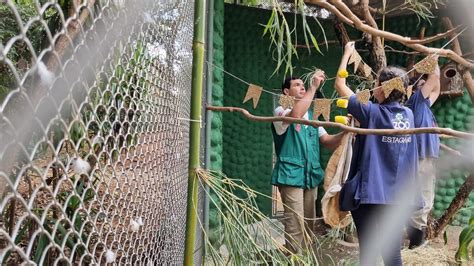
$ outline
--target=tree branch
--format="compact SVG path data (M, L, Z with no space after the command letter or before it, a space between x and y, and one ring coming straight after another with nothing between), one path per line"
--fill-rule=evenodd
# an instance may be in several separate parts
M353 25L353 22L338 10L335 6L330 4L325 0L311 0L307 1L304 1L307 3L314 4L320 7L324 8L335 15L342 21L347 24L352 25Z
M303 124L315 127L323 126L324 127L335 127L347 132L366 135L368 134L375 135L402 135L413 134L430 133L443 134L465 139L474 139L474 134L458 131L448 128L431 127L408 129L373 129L357 128L333 122L325 122L313 120L300 119L287 117L269 117L257 116L250 114L246 109L235 107L227 107L207 106L206 110L222 112L240 112L249 120L261 122L270 122L281 121L287 123L294 123Z
M474 174L471 174L467 179L461 186L456 194L455 198L453 200L442 216L437 220L433 226L433 232L429 232L428 238L434 238L438 237L441 233L451 221L452 217L462 208L468 199L471 192L474 188Z
M95 0L88 0L85 6L83 6L77 14L76 9L77 7L81 8L80 4L82 0L74 0L72 4L69 17L77 16L70 20L67 24L66 28L66 32L59 37L54 45L53 55L49 57L46 63L47 68L51 71L55 71L59 65L59 62L67 50L67 48L73 45L73 41L79 33L83 25L89 16L89 10L93 8Z
M458 156L462 156L462 155L459 151L452 148L446 145L447 144L440 143L440 148L448 153L452 155Z
M436 35L420 39L416 39L408 40L407 43L414 44L424 44L436 41L450 36L454 36L460 28L462 26L460 25L459 25L454 28L452 28L445 32L436 34Z
M474 51L469 51L471 52L468 52L462 55L462 57L466 58L470 57L474 55Z
M330 4L328 4L333 6L330 10L327 6L328 2L324 0L307 0L308 2L325 8L330 11L335 10L339 11L332 13L338 16L344 16L340 19L349 25L353 26L359 30L372 35L382 37L388 40L396 41L416 51L426 54L433 54L435 53L443 57L447 57L456 62L470 69L474 68L474 63L472 63L463 58L459 55L448 49L442 49L427 47L421 44L414 43L408 43L411 39L397 34L381 30L376 29L362 22L341 0L329 0ZM347 23L347 20L351 21L351 23Z
M382 42L382 39L378 36L372 35L370 44L372 47L372 49L368 49L371 51L372 66L376 72L387 66L387 62L384 49ZM369 26L373 28L378 30L377 24L375 20L372 16L369 10L369 0L361 0L360 3L364 16L365 21L367 22Z
M322 46L335 44L339 44L341 43L337 40L329 40L325 42L318 43L318 46ZM311 44L294 44L295 47L300 48L312 48L315 46ZM357 39L353 41L362 41L362 39Z
M474 82L472 78L472 76L469 70L467 69L462 69L461 71L461 75L463 79L465 87L466 87L471 97L471 102L474 103ZM455 53L461 56L462 52L458 38L456 37L453 42L453 49ZM443 23L448 29L452 29L453 27L451 20L447 17L443 17L442 19ZM454 35L454 33L451 34Z

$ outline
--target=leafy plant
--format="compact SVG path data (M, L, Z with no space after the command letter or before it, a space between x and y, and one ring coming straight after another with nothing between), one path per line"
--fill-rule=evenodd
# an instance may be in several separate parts
M471 258L469 254L469 247L471 243L474 238L474 217L470 217L469 224L464 227L459 237L459 247L455 255L456 261L461 262L469 261ZM473 252L471 256L474 256L474 250L473 248Z
M49 45L45 27L40 22L36 22L29 25L26 32L26 36L31 46L30 48L24 40L15 42L8 51L7 57L21 77L29 68L32 60L32 53L34 52L38 55L45 45ZM0 4L0 41L2 45L7 44L10 40L16 36L21 35L21 31L20 26L14 13L8 5L4 4ZM17 86L12 70L4 63L0 61L0 103L9 92ZM24 1L16 1L15 8L19 15L24 27L30 19L31 20L39 16L35 6L35 0L26 0ZM53 35L60 30L62 26L61 21L61 17L58 11L54 8L50 7L43 14L42 18L46 23L49 31ZM66 7L68 1L62 1ZM30 52L31 47L34 50Z
M305 231L306 237L315 242L301 254L294 254L284 247L274 236L283 234L283 230L276 222L268 217L259 210L256 201L256 196L271 199L268 195L260 193L251 189L240 180L230 179L221 173L199 169L195 170L203 187L205 183L209 188L206 193L215 195L209 199L212 206L216 208L221 218L221 225L219 229L220 240L216 246L211 243L208 236L204 235L207 251L207 260L214 265L285 265L318 265L323 257L319 248L320 244L312 232ZM202 227L202 221L199 221Z
M293 74L293 66L292 61L294 57L298 58L298 53L292 39L297 40L297 30L296 15L294 25L291 27L284 13L283 8L279 1L273 0L272 3L272 12L270 17L265 26L264 24L263 36L269 35L271 43L269 49L274 48L274 53L276 53L276 58L277 64L273 73L274 75L283 66L285 70L284 74ZM294 11L295 14L300 14L302 19L302 26L305 44L310 52L311 50L309 47L313 46L315 50L321 53L318 43L306 19L307 12L305 10L306 6L303 0L295 0L294 3L295 10ZM315 16L314 18L318 24L325 40L327 42L324 29Z

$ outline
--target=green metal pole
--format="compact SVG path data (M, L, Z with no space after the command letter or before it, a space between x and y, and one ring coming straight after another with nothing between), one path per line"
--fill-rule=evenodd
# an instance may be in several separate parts
M204 57L205 33L205 14L206 8L205 0L195 0L194 21L193 54L192 82L191 103L190 139L189 154L188 181L187 210L186 229L185 251L184 258L184 265L189 266L193 265L195 243L196 239L197 212L198 204L198 178L195 171L199 166L199 159L201 120L201 101L202 97Z

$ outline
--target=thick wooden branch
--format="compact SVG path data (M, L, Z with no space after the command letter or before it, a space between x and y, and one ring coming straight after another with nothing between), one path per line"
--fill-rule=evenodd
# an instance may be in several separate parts
M372 35L370 44L373 48L368 50L372 51L370 53L372 66L376 72L377 72L387 66L387 62L383 45L382 40L379 36ZM369 9L369 0L361 0L360 3L364 16L365 21L367 22L369 26L373 28L378 30L378 26Z
M49 70L54 72L58 68L59 64L58 60L62 60L61 59L69 47L72 46L74 40L81 30L82 27L89 16L89 10L92 10L95 0L88 0L86 5L81 8L78 14L76 11L76 7L80 7L81 0L73 0L71 14L69 14L71 17L75 15L76 17L68 21L66 28L66 32L59 37L54 45L53 55L48 58L46 65Z
M351 8L355 14L361 17L363 16L363 12L364 12L361 7L358 3L356 3L352 5ZM382 11L378 9L374 8L370 6L368 6L369 12L370 10L371 15L383 15Z
M294 123L303 124L315 127L335 127L347 132L366 135L402 135L415 134L428 133L443 134L465 139L474 139L474 134L458 131L448 128L429 127L424 128L404 129L373 129L357 128L333 122L326 122L311 120L301 119L286 117L269 117L257 116L250 114L246 109L235 107L227 107L207 106L206 110L222 112L240 112L249 120L261 122L270 122L281 121L287 123Z
M409 58L407 64L407 69L412 69L415 63L415 56L413 53ZM426 27L425 29L424 25L420 30L419 35L419 39L423 39L425 36ZM408 77L411 77L416 74L412 72L410 76Z
M347 43L351 41L346 29L345 28L344 23L343 23L337 18L335 18L334 23L334 29L338 40L337 42L341 45L339 46L344 47ZM363 39L358 39L361 40Z
M471 98L471 102L474 103L474 82L471 74L469 69L462 69L461 71L461 75L464 82L465 87L466 87L468 92L469 92ZM455 38L452 44L453 44L453 51L457 54L461 56L462 56L462 52L458 38ZM443 17L442 19L443 23L448 29L452 29L453 27L451 20L447 17ZM455 33L452 33L453 37L454 37Z
M327 41L318 43L319 48L320 47L323 46L336 44L340 44L341 43L337 40L329 40ZM293 45L297 48L314 48L314 45L310 44L295 44ZM360 41L362 41L362 39L356 39L355 42Z
M340 43L341 47L344 47L347 43L351 41L351 40L347 31L344 24L339 19L335 18L335 22L334 27L335 31ZM365 76L364 64L359 64L355 72ZM369 53L372 50L368 50ZM353 40L356 41L358 40Z
M452 98L456 97L460 97L463 96L463 91L441 91L440 94L440 96L447 96L449 98L454 97Z
M428 238L435 238L439 236L443 232L446 227L451 221L452 217L464 206L474 188L474 174L471 174L461 186L456 194L454 199L441 217L437 220L433 226L433 232L429 232Z
M325 0L317 0L318 3L313 3L315 4L323 8L324 8L335 15L342 21L347 24L353 25L353 22L343 14L334 6L330 4ZM310 1L308 1L306 2L312 3L314 0Z
M337 9L339 11L332 13L339 17L341 15L345 17L341 20L350 25L353 26L359 30L372 35L382 37L385 39L398 42L416 51L426 54L433 54L435 53L443 57L447 57L465 67L470 69L474 68L474 63L468 61L459 55L448 49L444 49L434 48L428 47L421 44L413 43L409 43L411 39L397 34L377 29L374 28L364 23L340 0L329 0L329 2L325 0L307 0L308 2L325 8L329 10L329 11ZM326 8L328 5L332 5L332 10ZM347 20L351 21L351 23L347 23Z

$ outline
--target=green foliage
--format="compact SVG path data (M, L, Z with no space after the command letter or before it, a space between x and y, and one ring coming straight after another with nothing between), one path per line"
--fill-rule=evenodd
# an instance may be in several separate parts
M47 30L53 35L62 27L60 13L53 7L48 8L44 13L42 19L47 23L48 30L38 21L32 23L26 28L26 24L39 16L33 0L24 0L15 2L15 8L23 25L26 30L26 35L28 42L24 40L18 40L13 43L7 54L7 58L11 61L20 78L29 68L33 59L33 53L39 54L46 45L50 45L47 36ZM3 46L11 42L10 40L16 36L21 35L21 30L19 22L13 10L7 4L0 4L0 41ZM10 67L3 63L0 63L0 103L9 92L17 86L12 70ZM63 3L66 7L70 1L64 0Z
M272 1L272 13L266 25L261 25L264 27L263 36L269 35L271 43L269 50L273 47L276 54L275 59L277 63L274 74L279 71L282 66L285 70L284 72L286 77L287 74L292 75L294 67L293 66L293 56L298 57L298 53L292 39L297 40L297 36L298 32L297 27L296 18L293 26L290 25L285 15L282 7L278 1ZM310 52L311 50L309 47L313 46L316 51L321 52L316 39L307 21L305 10L306 6L303 0L294 0L295 12L301 15L303 33L305 44ZM325 41L327 42L324 29L315 16L314 18L319 26Z
M431 23L430 19L434 18L434 15L432 11L430 11L434 8L438 8L436 7L440 4L444 4L445 0L405 0L405 3L398 8L402 9L406 9L411 11L417 16L419 23L422 19L426 20Z
M474 217L470 217L469 224L465 226L461 233L459 237L459 247L455 255L456 261L461 262L465 262L470 260L471 258L469 254L469 247L471 243L474 238ZM474 254L471 255L474 256Z
M210 198L210 203L218 212L221 218L221 225L219 229L219 243L211 244L208 236L204 236L206 244L207 263L215 265L319 265L324 257L320 248L320 243L314 243L308 249L303 248L303 254L294 254L277 241L274 234L283 235L282 228L259 210L256 201L256 197L264 197L270 201L271 197L251 189L241 180L231 179L221 173L197 169L197 174L202 185L206 184L210 189L205 193L211 193L216 196ZM319 241L312 232L305 231L305 237L314 241ZM241 196L236 196L238 190ZM204 222L200 221L201 227Z

